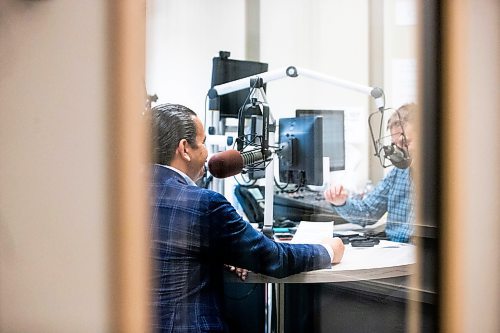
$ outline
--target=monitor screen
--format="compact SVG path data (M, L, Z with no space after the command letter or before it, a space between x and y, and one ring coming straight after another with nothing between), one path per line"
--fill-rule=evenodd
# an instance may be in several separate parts
M221 56L213 58L212 74L211 87L239 79L268 71L268 64L259 62L242 60L229 59L229 55L227 53L221 52ZM223 95L219 97L219 104L217 109L220 110L220 118L238 118L239 109L244 105L250 92L250 88L248 88ZM210 103L216 103L211 100ZM250 103L249 99L246 103ZM211 108L212 110L213 104L211 104ZM264 91L266 87L264 84Z
M301 110L296 110L296 116L298 117L315 115L323 117L323 156L330 158L330 171L345 170L345 139L344 110Z
M284 183L295 184L299 186L311 185L315 185L319 186L323 184L323 146L322 142L323 136L323 118L315 116L303 116L305 117L287 118L281 118L279 121L279 145L281 149L279 163L279 171L280 181Z

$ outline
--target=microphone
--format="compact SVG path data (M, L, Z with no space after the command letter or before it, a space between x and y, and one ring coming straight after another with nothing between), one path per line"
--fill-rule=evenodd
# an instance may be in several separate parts
M407 148L401 148L394 144L389 145L391 146L383 146L382 148L384 152L384 156L391 161L394 166L400 169L405 169L409 167L411 163L411 159L408 152Z
M214 154L208 162L208 170L215 178L227 178L238 174L242 171L244 167L251 165L255 163L264 161L271 156L271 152L267 150L263 151L259 150L255 150L241 153L238 151L233 149Z

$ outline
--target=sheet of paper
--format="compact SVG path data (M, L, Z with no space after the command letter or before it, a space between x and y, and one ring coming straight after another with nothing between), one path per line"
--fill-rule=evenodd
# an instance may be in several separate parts
M333 236L333 222L311 222L301 221L291 242L291 243L302 244L316 244L320 243L322 239Z
M395 5L395 24L398 26L409 26L416 25L417 21L417 8L415 0L398 0Z
M343 258L341 262L335 266L335 270L351 270L370 269L388 267L397 267L403 265L407 265L415 263L416 259L415 247L409 244L392 242L384 240L381 240L379 244L372 247L353 247L349 245L346 246Z
M410 58L400 58L392 60L392 104L395 109L403 104L417 101L417 66L416 59Z

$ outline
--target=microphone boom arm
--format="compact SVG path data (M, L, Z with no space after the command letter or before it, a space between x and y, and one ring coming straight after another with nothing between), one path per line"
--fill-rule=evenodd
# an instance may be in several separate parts
M252 88L257 78L263 84L272 81L287 78L294 78L302 76L331 84L336 86L355 91L370 96L375 99L375 103L381 114L385 108L385 96L383 90L377 87L370 87L344 80L339 79L310 70L293 66L289 66L277 70L264 72L215 86L210 89L207 94L210 99L214 99L218 97L226 94L244 89ZM273 212L273 200L274 193L273 189L274 171L274 163L272 158L269 164L265 171L265 177L266 181L265 188L265 193L264 232L268 237L272 238ZM266 146L274 144L273 137L268 135L268 131L274 131L274 128L265 128L270 124L264 123L264 137ZM268 138L270 142L266 142ZM267 118L265 113L264 118Z
M307 69L294 66L288 66L288 67L253 75L226 83L214 86L208 91L208 97L212 99L222 95L241 90L247 88L251 88L251 80L257 77L261 79L263 83L290 77L295 78L301 76L321 81L340 87L350 90L356 91L363 94L368 95L375 99L375 103L379 111L382 111L385 107L385 97L382 88L366 86L356 83L336 78Z

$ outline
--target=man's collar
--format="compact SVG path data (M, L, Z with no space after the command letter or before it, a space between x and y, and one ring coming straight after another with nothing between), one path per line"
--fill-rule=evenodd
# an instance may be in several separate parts
M195 182L188 176L186 174L179 170L171 166L166 165L156 164L157 165L171 170L177 173L184 179L185 179L189 186L190 185L196 186Z

